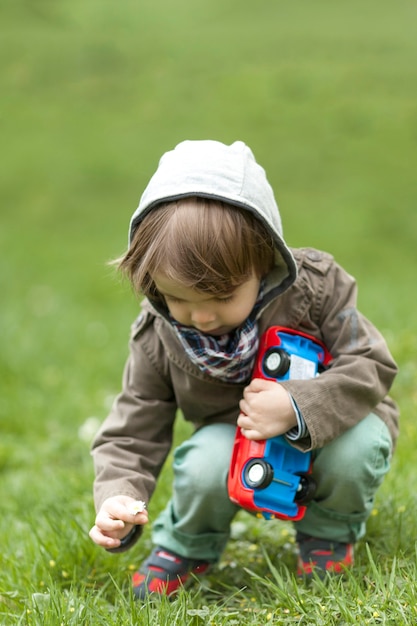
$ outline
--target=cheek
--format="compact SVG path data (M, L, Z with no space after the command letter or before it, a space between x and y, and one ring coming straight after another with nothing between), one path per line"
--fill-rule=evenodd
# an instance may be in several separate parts
M231 323L236 324L240 324L245 321L249 314L251 309L246 303L243 305L236 306L228 310L226 316Z
M184 310L181 306L174 304L167 304L169 312L174 319L182 323L186 318L186 314Z
M241 323L247 319L251 312L256 301L257 293L255 297L251 297L245 298L241 301L235 306L234 305L233 310L234 311L230 310L230 317L233 318Z

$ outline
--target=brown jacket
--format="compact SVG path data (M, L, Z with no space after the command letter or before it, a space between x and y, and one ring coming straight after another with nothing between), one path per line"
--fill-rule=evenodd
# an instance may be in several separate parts
M95 502L97 510L107 497L124 494L149 502L159 474L172 445L173 427L178 408L186 420L193 422L197 428L215 422L235 424L239 413L238 405L244 385L220 382L203 373L189 360L166 318L152 307L148 301L144 301L141 314L132 328L129 357L124 371L123 388L95 439L92 452L96 469ZM282 383L294 397L308 427L309 437L294 444L305 450L320 448L354 425L371 412L375 413L387 424L395 444L398 432L398 408L387 395L397 371L396 365L381 334L356 310L356 282L328 254L307 248L292 250L298 266L298 277L292 286L267 304L259 317L259 333L274 325L281 325L307 332L324 342L333 357L331 368L313 380L292 380Z

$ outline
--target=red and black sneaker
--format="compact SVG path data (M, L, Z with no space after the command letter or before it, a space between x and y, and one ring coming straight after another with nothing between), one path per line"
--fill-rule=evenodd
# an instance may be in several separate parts
M352 567L354 562L354 544L334 541L312 537L303 533L298 532L296 538L299 547L298 566L297 574L303 577L312 578L315 572L321 579L325 577L326 573L333 574L343 574L348 569Z
M149 557L144 561L139 569L133 576L132 581L134 593L137 599L144 600L150 594L166 595L168 596L176 592L184 585L191 574L204 574L209 568L211 564L205 561L189 559L167 550L161 547L155 547Z

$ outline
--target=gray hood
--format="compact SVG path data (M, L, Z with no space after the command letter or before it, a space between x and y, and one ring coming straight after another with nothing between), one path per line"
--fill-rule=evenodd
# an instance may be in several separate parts
M271 186L267 180L264 169L257 163L251 150L240 140L229 146L219 142L210 140L186 141L179 144L171 151L164 154L160 160L157 170L151 179L142 196L138 207L131 219L129 231L129 244L138 224L149 211L163 202L172 201L185 197L194 196L217 199L252 212L266 226L273 236L276 248L276 268L268 280L267 292L273 290L274 294L281 293L293 283L297 275L297 267L292 254L283 239L281 219Z

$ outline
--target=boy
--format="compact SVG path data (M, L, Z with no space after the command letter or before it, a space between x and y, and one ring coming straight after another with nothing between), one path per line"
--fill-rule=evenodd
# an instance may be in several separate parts
M93 541L111 551L127 550L138 540L148 512L131 510L136 500L148 502L172 443L173 426L178 407L196 428L192 436L175 450L173 497L153 525L154 550L133 577L134 593L142 600L150 593L173 594L192 572L204 572L210 564L217 562L228 539L230 524L238 509L229 499L226 484L236 422L247 438L257 440L284 434L298 449L314 451L313 475L318 487L304 518L295 524L299 549L298 572L302 576L337 574L353 564L353 544L363 536L376 491L388 469L398 430L398 410L387 394L396 374L396 366L381 335L356 309L356 283L328 254L312 249L290 249L284 241L278 208L263 169L257 164L250 149L240 141L228 146L215 141L185 141L163 156L130 222L129 248L118 267L128 275L136 292L145 295L141 313L133 326L122 391L96 437L92 451L96 468L95 501L98 513L90 535ZM315 379L276 382L250 378L260 335L271 325L286 326L312 334L324 343L334 358L329 369Z

